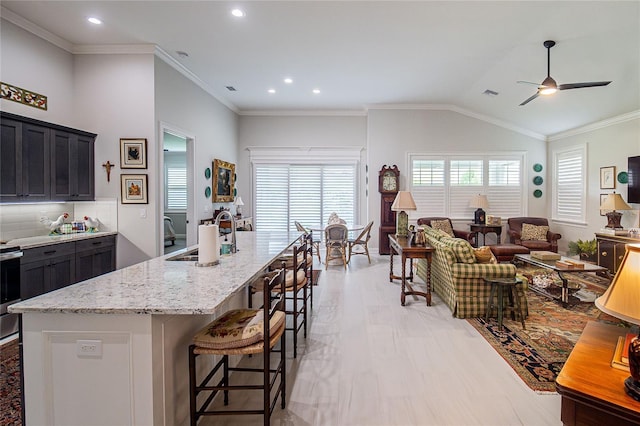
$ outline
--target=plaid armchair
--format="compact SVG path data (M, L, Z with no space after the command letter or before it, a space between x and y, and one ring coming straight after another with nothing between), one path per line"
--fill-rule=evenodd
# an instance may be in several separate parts
M484 282L483 278L513 278L516 274L516 267L512 264L476 263L473 249L466 240L452 238L437 230L424 226L427 243L436 249L433 255L431 270L431 278L432 288L449 307L456 318L470 318L484 316L486 309L490 290L490 286ZM521 304L525 313L529 312L526 297L526 279L523 284L517 286ZM420 258L417 263L416 270L417 276L426 281L427 261Z

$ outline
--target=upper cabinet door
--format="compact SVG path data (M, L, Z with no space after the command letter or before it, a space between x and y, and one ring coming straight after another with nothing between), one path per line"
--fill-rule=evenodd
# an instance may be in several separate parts
M0 201L7 202L25 202L44 201L50 199L50 153L49 148L50 128L3 118L1 125L0 167Z
M53 200L79 201L94 200L94 137L54 130L52 140L53 151L52 156L51 195Z

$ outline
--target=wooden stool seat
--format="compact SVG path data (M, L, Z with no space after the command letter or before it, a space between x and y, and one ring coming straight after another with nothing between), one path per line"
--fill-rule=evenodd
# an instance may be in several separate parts
M485 314L485 321L488 322L492 309L496 307L499 329L502 330L503 324L503 315L505 310L510 311L514 320L516 315L519 315L523 329L525 329L524 313L517 292L516 285L522 284L522 280L518 278L484 278L484 282L491 285L490 293ZM503 305L505 296L508 296L509 302L508 306ZM497 296L497 305L494 305L494 296ZM507 293L505 294L505 289Z

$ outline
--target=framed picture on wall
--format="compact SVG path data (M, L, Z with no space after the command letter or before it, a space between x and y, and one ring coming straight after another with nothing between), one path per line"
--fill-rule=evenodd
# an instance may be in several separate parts
M615 189L616 179L616 170L615 166L609 166L605 167L600 167L600 189Z
M217 159L214 159L213 166L213 202L232 202L234 198L235 172L235 164Z
M142 174L137 175L121 174L121 204L148 204L148 187L147 174Z
M133 169L137 168L142 169L147 169L147 138L138 139L122 138L120 141L120 155L121 153L120 166L123 169Z

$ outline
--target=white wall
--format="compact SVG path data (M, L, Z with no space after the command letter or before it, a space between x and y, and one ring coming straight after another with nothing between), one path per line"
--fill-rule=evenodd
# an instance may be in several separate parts
M237 165L238 139L238 119L235 113L179 73L162 60L155 58L155 101L156 123L164 123L184 131L194 137L195 211L198 220L212 217L212 197L207 198L204 191L207 186L212 187L212 178L206 179L204 172L207 167L212 170L212 163L215 158L236 164L236 173L240 176L244 171ZM230 203L215 203L215 209L222 205L231 207ZM159 131L158 124L155 132Z
M376 229L379 225L380 197L378 190L378 171L385 165L397 165L400 171L401 190L406 190L409 167L408 160L408 153L475 153L500 152L505 150L526 152L525 177L525 191L528 196L528 216L546 216L546 197L538 198L533 197L533 190L540 188L546 195L548 180L544 170L542 175L545 182L541 187L534 187L532 180L532 164L540 163L546 166L546 143L532 137L452 111L425 109L380 109L369 111L368 128L369 174L369 206ZM378 232L373 232L371 246L378 247ZM470 219L456 227L462 229Z
M600 167L616 166L616 174L622 171L627 171L627 157L640 155L640 114L636 113L635 118L589 131L564 137L553 138L549 144L548 164L552 166L552 149L560 147L571 146L587 143L587 212L586 225L577 225L558 223L553 223L553 230L562 234L562 238L559 242L559 251L566 252L569 241L574 241L578 239L587 240L595 238L594 233L607 225L607 218L599 214L600 194L607 194L615 191L600 189L599 180ZM624 211L621 224L624 228L638 227L638 216L639 204L629 204L636 210L630 211ZM627 185L616 182L615 190L627 201Z
M158 151L154 122L154 69L153 54L133 54L121 55L111 54L107 55L76 55L74 59L74 79L76 94L74 101L76 120L86 129L98 134L95 146L96 197L121 198L120 179L121 174L148 174L148 204L118 204L118 223L120 236L117 249L117 267L121 268L153 257L157 254L158 228L155 212L158 207L158 198L154 186L158 178L154 160ZM120 169L120 138L147 138L147 169ZM101 166L107 161L117 165L111 171L111 180L107 182L105 169Z
M253 209L253 197L248 147L351 147L364 150L366 146L366 116L362 115L315 115L285 116L281 115L263 116L254 116L246 115L240 116L239 135L238 183L237 187L245 205L243 209L245 216L252 215ZM362 190L359 209L361 223L367 223L368 217L366 195ZM366 151L363 151L360 181L365 182Z
M22 29L3 19L0 26L0 49L2 57L0 64L0 78L3 82L44 95L48 97L48 107L46 111L7 100L0 100L0 107L3 111L72 127L77 127L78 123L73 115L73 97L74 93L73 76L73 55Z

